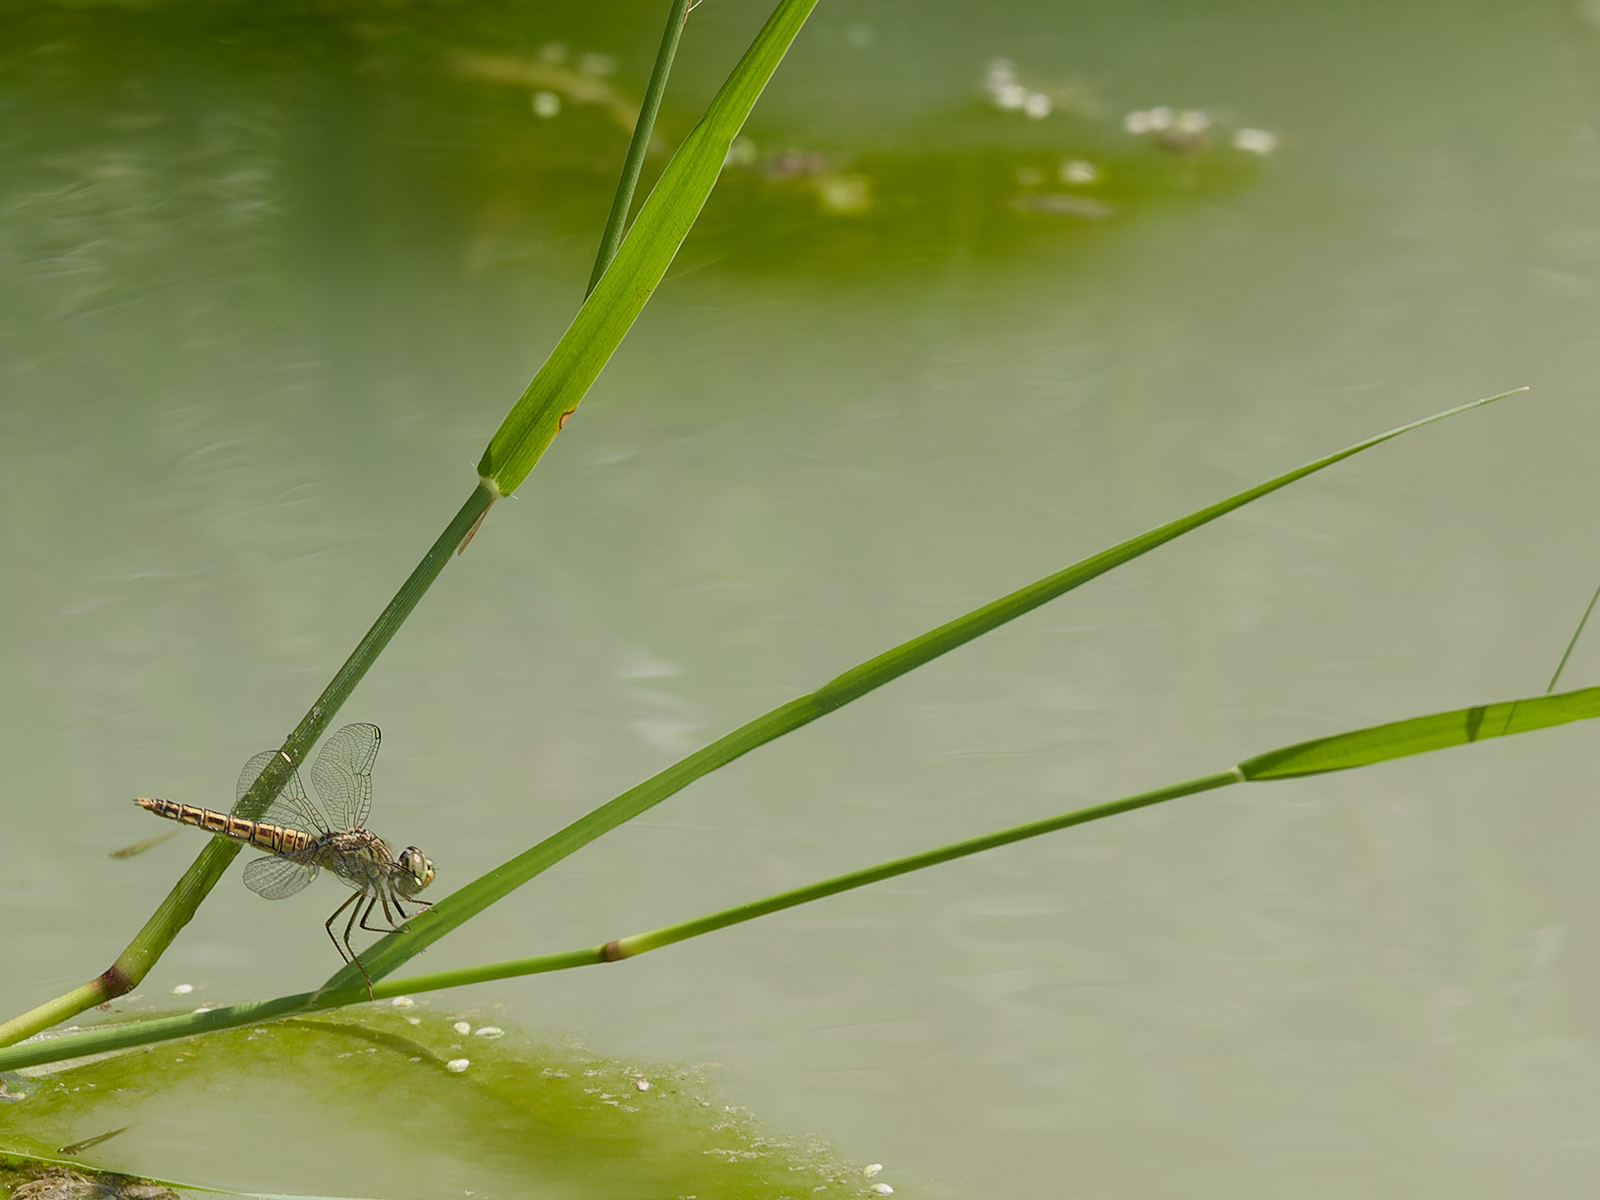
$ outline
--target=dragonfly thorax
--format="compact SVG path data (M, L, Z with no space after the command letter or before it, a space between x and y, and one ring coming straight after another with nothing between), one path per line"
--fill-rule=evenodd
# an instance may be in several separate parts
M389 846L376 834L364 828L331 831L315 839L306 854L308 860L317 862L353 887L365 889L395 874Z

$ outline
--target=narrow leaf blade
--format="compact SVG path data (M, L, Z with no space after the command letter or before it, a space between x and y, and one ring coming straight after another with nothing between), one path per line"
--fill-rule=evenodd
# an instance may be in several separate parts
M616 255L554 350L496 431L479 464L479 475L505 495L519 486L587 392L661 280L719 176L732 142L817 0L782 0L694 129L683 142L645 202Z
M380 978L576 850L653 807L701 777L1032 610L1117 567L1294 482L1408 432L1527 390L1521 388L1441 412L1364 440L1136 536L967 613L853 667L812 692L789 701L743 725L595 809L549 837L454 892L411 922L407 934L390 934L362 955L371 978ZM330 989L351 986L360 976L348 965L323 985Z
M1259 781L1290 778L1337 771L1600 716L1600 686L1570 692L1465 708L1397 721L1292 745L1259 755L1240 763L1238 769L1246 780Z

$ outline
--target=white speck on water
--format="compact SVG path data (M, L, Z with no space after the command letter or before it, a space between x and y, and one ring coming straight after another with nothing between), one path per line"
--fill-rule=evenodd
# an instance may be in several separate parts
M862 1171L863 1176L870 1179L874 1177L883 1170L883 1164L879 1163L873 1163L864 1167Z
M411 998L407 996L399 996L394 998L391 1002L392 1007L399 1009L407 1009L415 1006L415 1001Z
M871 192L867 180L859 176L841 175L830 175L819 178L816 182L818 197L824 210L836 213L855 213L864 211L871 206Z
M547 91L534 92L531 98L531 107L534 114L542 119L549 119L558 115L562 106L560 97L555 93Z
M642 1092L650 1090L652 1084L646 1079L640 1079L636 1081L636 1089Z
M1205 112L1196 110L1187 110L1177 114L1173 127L1179 132L1193 134L1202 133L1210 127L1211 121L1209 116Z
M415 1026L420 1025L421 1021L421 1018L413 1016L408 1016L404 1018L408 1024Z
M1059 169L1059 177L1061 182L1071 184L1087 184L1095 182L1098 178L1098 171L1094 164L1085 160L1067 160L1062 163Z
M1269 131L1252 128L1244 128L1236 131L1233 137L1233 144L1237 149L1262 156L1270 154L1277 148L1278 138Z
M475 1032L475 1036L490 1039L501 1038L504 1034L504 1030L499 1027L491 1025L486 1025L478 1028Z
M1028 94L1022 106L1025 115L1032 119L1040 119L1049 115L1052 110L1052 102L1049 96L1040 92L1033 92Z
M446 1063L446 1069L453 1073L461 1073L466 1071L470 1065L470 1060L465 1058L457 1058Z
M177 995L186 995L191 993L195 990L193 984L181 983L173 987L172 994Z
M1025 108L1030 93L1022 84L1010 83L994 90L993 94L996 105L1002 109L1012 111Z
M871 1186L868 1190L879 1195L892 1195L894 1190L891 1185L884 1183L878 1183Z
M458 1021L452 1026L455 1032L462 1035L468 1034L471 1030L470 1022L462 1021Z

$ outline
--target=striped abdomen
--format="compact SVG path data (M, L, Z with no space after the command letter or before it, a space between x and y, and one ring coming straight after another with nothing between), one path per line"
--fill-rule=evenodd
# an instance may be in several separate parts
M275 854L290 854L306 849L316 841L315 835L288 827L251 820L212 810L155 798L141 798L133 801L154 814L234 839Z

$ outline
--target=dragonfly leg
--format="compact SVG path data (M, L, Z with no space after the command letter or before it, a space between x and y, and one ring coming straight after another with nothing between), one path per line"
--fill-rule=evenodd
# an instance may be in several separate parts
M368 928L365 924L365 915L370 913L376 901L376 897L369 897L367 891L359 891L354 894L354 900L368 899L365 908L358 902L352 911L344 931L344 949L349 951L349 961L353 962L359 969L366 983L369 994L369 1000L374 999L373 982L365 967L361 962L350 941L359 916L362 922L362 928Z
M356 891L338 907L325 923L325 929L344 961L354 963L364 978L369 994L369 999L373 999L373 983L370 976L349 943L351 929L360 910L359 901L367 896L366 891ZM339 939L333 932L332 925L341 913L353 904L357 905L346 927L342 946Z
M372 902L368 904L360 925L362 929L372 932L383 933L394 932L397 927L395 920L389 909L389 899L381 889L374 897ZM367 924L367 918L371 916L375 907L381 900L385 917L389 924L387 928L374 927Z
M342 960L346 962L352 961L353 952L347 954L345 946L341 946L337 936L333 933L332 926L340 914L348 907L363 897L365 893L361 891L356 891L348 898L333 912L325 923L325 929L334 945L341 955ZM345 940L348 945L348 932Z
M366 925L364 919L361 927L369 931L382 933L393 932L407 932L402 923L415 914L406 914L400 895L379 893L383 903L385 917L390 926L386 929ZM409 898L405 901L414 905L419 911L432 907L432 902ZM393 908L392 914L389 907L392 902Z
M375 1000L374 986L373 981L358 957L352 952L352 960L360 971L366 984L369 995L369 1000Z
M402 920L408 920L416 914L405 914L399 896L393 897L395 908ZM432 907L431 902L418 900L412 898L407 901L417 906L419 912ZM399 931L404 932L409 931L408 927L402 925Z

